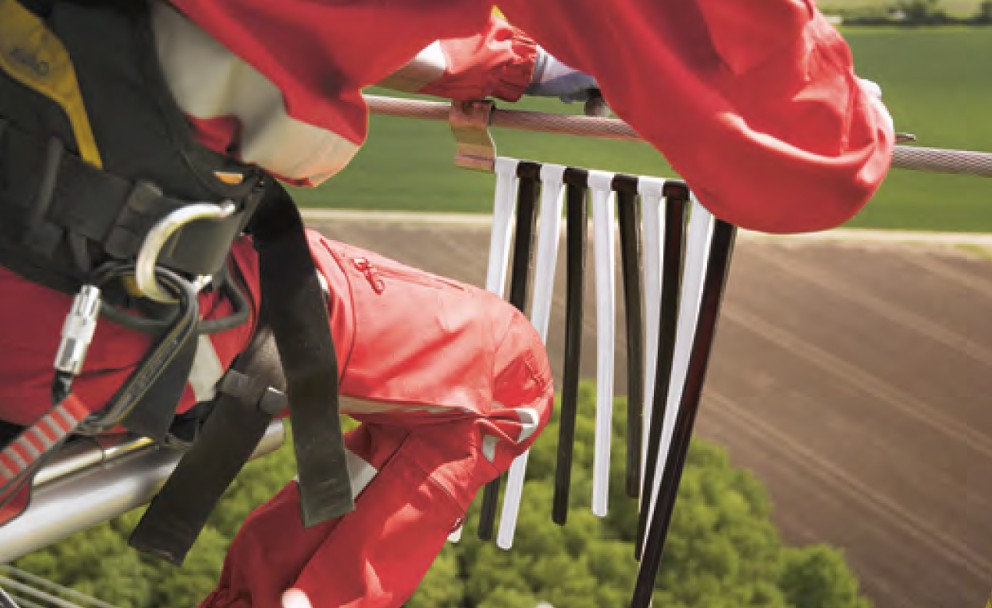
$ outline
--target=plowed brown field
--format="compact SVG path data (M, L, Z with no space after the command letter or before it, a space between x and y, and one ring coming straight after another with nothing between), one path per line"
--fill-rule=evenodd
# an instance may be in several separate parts
M992 261L944 247L856 242L816 242L743 238L738 243L697 429L700 435L727 447L735 464L753 470L769 489L775 508L775 519L786 540L796 544L823 542L842 548L877 608L983 606L992 585ZM476 284L484 282L489 230L479 225L386 223L366 220L319 225L327 234L428 270ZM561 364L564 279L559 272L548 348L557 373ZM590 291L586 301L585 375L595 377L594 300ZM623 330L618 326L617 362L623 361ZM623 364L617 365L617 393L624 392Z

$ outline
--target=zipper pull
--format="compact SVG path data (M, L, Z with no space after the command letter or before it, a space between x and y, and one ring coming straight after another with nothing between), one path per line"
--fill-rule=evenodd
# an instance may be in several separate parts
M358 271L362 272L368 282L376 294L382 294L385 289L385 283L381 278L378 269L373 266L369 260L363 257L353 258L353 265Z

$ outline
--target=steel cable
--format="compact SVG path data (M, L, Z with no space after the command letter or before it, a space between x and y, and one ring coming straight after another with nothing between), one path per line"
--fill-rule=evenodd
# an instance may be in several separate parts
M631 126L619 119L515 110L493 109L490 126L522 130L634 141L643 141ZM892 167L920 171L992 177L992 153L986 152L897 145L893 149ZM377 114L431 120L448 120L450 104L444 102L366 95L365 100L371 112Z

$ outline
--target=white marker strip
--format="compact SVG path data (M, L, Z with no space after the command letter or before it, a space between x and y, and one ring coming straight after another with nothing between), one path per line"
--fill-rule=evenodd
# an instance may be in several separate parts
M662 205L665 180L649 177L639 177L638 190L641 197L644 287L645 335L644 401L642 435L641 471L646 471L648 437L652 414L658 350L661 297L661 271L663 222Z
M486 289L500 296L504 298L506 278L509 262L509 253L515 213L515 201L519 180L516 174L518 160L498 156L495 162L496 183L493 213L493 220L486 283Z
M689 356L700 309L703 276L706 270L714 222L713 216L693 198L690 216L681 294L671 378L666 404L665 417L656 471L652 489L649 514L654 512L655 506L668 456L678 408L688 371Z
M610 458L614 379L615 319L615 213L614 194L611 189L613 174L600 171L589 171L588 182L592 195L594 239L594 260L597 326L597 366L596 425L594 449L592 511L596 516L605 517L608 509Z
M531 321L541 337L542 342L546 342L551 308L564 198L563 181L565 166L551 164L544 164L540 173L542 184L539 227L531 307ZM509 470L507 485L504 494L496 545L503 549L511 549L519 511L529 451L525 451L514 460ZM531 432L537 427L535 419ZM527 437L521 436L521 441Z
M497 157L494 168L496 179L489 255L487 268L486 289L502 298L505 296L506 280L509 265L510 245L512 239L516 206L516 196L519 184L519 179L516 174L519 160L505 157ZM457 543L461 540L462 528L460 527L448 536L449 542Z

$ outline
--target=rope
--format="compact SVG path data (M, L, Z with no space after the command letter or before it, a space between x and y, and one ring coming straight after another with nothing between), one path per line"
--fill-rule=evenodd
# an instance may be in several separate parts
M624 121L617 119L514 110L494 109L491 116L491 126L522 130L634 141L642 141L639 135ZM962 174L992 178L992 153L897 145L893 150L892 167L896 168L939 173ZM450 104L443 102L365 95L371 113L409 118L435 120L448 120Z

